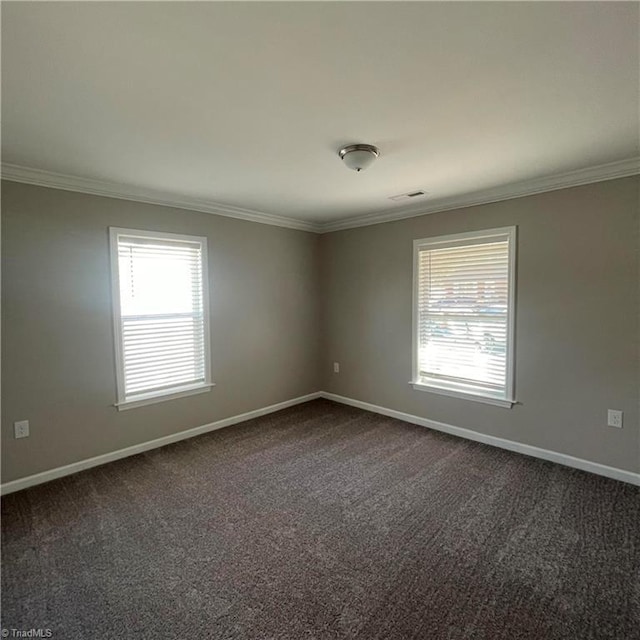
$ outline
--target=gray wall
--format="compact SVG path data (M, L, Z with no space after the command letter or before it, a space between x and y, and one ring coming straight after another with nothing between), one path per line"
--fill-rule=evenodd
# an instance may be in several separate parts
M328 234L321 239L323 318L323 390L461 427L633 471L640 471L639 414L639 247L638 178L627 178L475 207ZM411 374L412 241L417 238L518 224L517 316L516 321L516 397L520 404L508 409L413 390L408 384ZM624 429L606 427L607 407L624 410ZM332 361L340 361L340 374L332 374Z
M629 178L321 236L200 213L3 182L2 267L2 482L6 482L322 389L382 406L633 471L640 471L639 285L638 178ZM412 240L419 237L518 224L516 405L510 410L413 390L408 384L411 373ZM208 236L210 255L212 369L216 387L207 393L121 412L116 411L107 229L111 225ZM605 427L607 407L625 410L625 427L621 430ZM16 441L11 434L14 420L30 419L32 437ZM341 373L332 374L331 362L341 362Z
M2 478L5 482L313 392L320 388L316 365L319 357L318 235L200 213L25 185L2 182L2 272ZM208 236L211 301L212 375L216 385L211 392L120 412L113 407L116 394L109 277L108 226L127 227ZM13 439L13 421L30 419L31 437L19 440Z

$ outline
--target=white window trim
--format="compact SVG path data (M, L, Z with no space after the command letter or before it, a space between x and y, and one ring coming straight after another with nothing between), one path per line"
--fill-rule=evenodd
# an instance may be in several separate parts
M140 395L136 400L125 401L114 404L120 411L139 407L202 393L207 392L216 384L212 383L202 383L204 384L191 385L174 389L169 392L157 393Z
M413 283L412 334L412 375L410 383L413 389L507 408L511 408L517 402L515 398L515 308L516 297L515 292L516 270L517 226L498 228L413 240ZM444 383L440 384L426 383L420 379L418 364L419 327L418 316L419 268L419 253L421 249L442 246L466 245L491 239L498 236L507 237L509 242L507 337L506 362L506 386L504 398L493 397L485 394L465 392L449 387Z
M211 381L210 348L210 318L208 268L207 237L195 236L126 228L109 227L109 243L114 340L115 344L115 356L117 400L114 405L120 411L139 407L210 391L215 384ZM134 399L127 400L125 393L124 374L124 358L121 325L120 291L118 249L118 235L123 235L148 239L168 239L178 241L200 242L202 252L203 321L204 339L205 377L204 382L147 394L141 394Z

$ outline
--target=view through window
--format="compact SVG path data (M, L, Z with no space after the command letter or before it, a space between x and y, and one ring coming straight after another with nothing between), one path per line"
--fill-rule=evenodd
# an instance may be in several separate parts
M513 268L515 228L507 228L421 240L415 243L416 296L415 307L414 383L447 391L512 401Z

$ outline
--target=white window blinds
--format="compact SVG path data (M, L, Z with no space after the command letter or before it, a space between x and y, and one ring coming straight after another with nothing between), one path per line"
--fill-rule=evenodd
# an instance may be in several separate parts
M416 334L414 383L460 393L512 401L512 381L513 259L515 228L509 228L416 241Z
M206 293L206 238L202 238L126 230L112 229L112 259L115 263L115 281L117 290L114 294L115 325L118 371L118 403L126 403L209 386L207 297Z

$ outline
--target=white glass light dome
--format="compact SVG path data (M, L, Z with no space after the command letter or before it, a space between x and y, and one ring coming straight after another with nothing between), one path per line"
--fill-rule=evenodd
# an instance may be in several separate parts
M381 155L376 146L365 144L354 144L344 147L339 151L339 155L347 167L357 172L360 172L368 167Z

